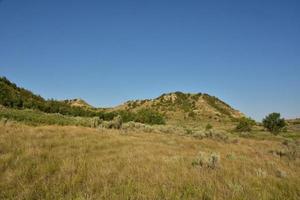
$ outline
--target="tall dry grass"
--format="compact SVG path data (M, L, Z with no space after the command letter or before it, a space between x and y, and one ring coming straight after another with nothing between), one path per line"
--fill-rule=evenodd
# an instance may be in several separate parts
M143 133L137 131L109 130L67 126L63 127L57 126L31 127L18 124L0 125L0 199L144 199L282 199L300 199L300 164L299 159L294 160L272 154L270 150L283 148L284 144L276 140L258 140L241 138L234 142L226 143L211 139L201 139L173 134ZM208 167L192 164L200 152L216 152L220 157L219 166L213 169ZM284 176L277 176L280 170Z

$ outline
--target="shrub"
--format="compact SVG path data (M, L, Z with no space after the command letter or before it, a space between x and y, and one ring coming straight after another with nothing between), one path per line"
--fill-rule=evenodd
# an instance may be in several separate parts
M279 169L277 170L276 171L276 176L279 178L286 178L287 177L287 173L284 171L280 169Z
M119 115L115 117L112 122L113 126L113 128L118 129L120 129L122 126L123 120L122 122L122 117Z
M212 129L214 127L212 125L208 123L205 128L206 131L208 131Z
M193 134L193 130L186 128L185 131L186 134L191 135Z
M263 119L263 126L269 131L274 134L278 134L279 132L283 130L283 129L286 125L284 118L280 118L280 113L271 113Z
M213 152L209 154L204 152L199 152L199 154L196 160L195 159L192 163L193 166L197 166L198 165L202 167L207 167L213 169L214 169L220 166L220 157L219 153L217 153Z
M94 128L98 127L101 123L101 120L97 117L93 117L91 120L91 127Z
M165 121L162 115L159 113L150 109L141 109L136 113L136 117L135 121L138 122L152 125L157 124L165 124Z
M30 110L26 109L22 110L9 108L4 108L0 110L0 119L6 118L7 120L21 122L26 124L35 126L40 125L67 125L84 126L88 127L91 126L91 118L87 117L75 117L67 116L59 114L48 114L40 111L34 110Z
M267 172L261 168L259 168L255 170L257 176L259 177L266 178L267 176Z
M250 132L252 130L252 126L255 125L255 121L250 118L241 118L239 121L238 125L236 126L235 131L242 132Z
M194 111L190 111L188 114L188 117L193 118L197 117L196 116L195 112Z
M122 126L123 120L122 122L122 118L119 114L118 116L114 117L112 121L104 121L102 122L101 127L109 129L120 129Z

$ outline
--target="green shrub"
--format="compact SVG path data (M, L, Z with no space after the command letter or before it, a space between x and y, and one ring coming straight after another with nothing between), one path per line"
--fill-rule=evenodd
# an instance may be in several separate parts
M280 118L280 113L271 113L263 119L263 126L269 131L274 134L278 134L279 132L283 130L286 125L284 118Z
M138 122L152 125L157 124L165 124L165 121L162 115L159 113L150 109L140 109L136 114L135 122Z
M241 118L239 121L238 125L236 126L235 131L242 132L249 132L251 131L253 126L255 125L255 121L250 118Z
M65 125L86 126L91 126L91 118L85 117L75 117L67 116L59 114L50 114L35 110L26 109L22 110L9 108L2 108L0 111L0 119L5 119L13 121L21 122L26 124L35 126L42 125Z
M194 111L190 111L188 114L188 117L193 118L197 117L196 116L196 113Z
M136 112L132 112L127 110L115 112L104 112L100 113L99 118L105 121L111 121L118 116L120 116L122 120L122 122L129 122L131 121L136 122L153 125L156 124L165 124L165 119L164 121L163 115L153 110L149 109L142 109Z
M212 125L208 123L205 128L206 131L208 131L212 129L214 127Z

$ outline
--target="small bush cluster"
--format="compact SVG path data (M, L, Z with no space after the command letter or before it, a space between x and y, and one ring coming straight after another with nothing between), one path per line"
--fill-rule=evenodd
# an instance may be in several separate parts
M270 150L269 152L276 156L285 157L289 159L290 160L295 160L300 158L300 149L299 145L293 144L288 144L290 145L285 148L273 150Z
M134 121L138 122L152 125L157 124L165 124L165 121L162 115L159 113L150 109L140 109L136 114L135 120Z
M185 135L185 129L180 127L177 127L169 125L149 125L137 122L127 122L122 125L122 129L127 130L137 130L142 132L155 133L174 134L181 135Z
M93 117L91 120L91 128L95 128L99 126L101 124L101 120L97 117Z
M279 178L286 178L287 176L287 175L286 171L279 169L277 169L276 172L276 176Z
M261 168L259 168L255 170L256 176L264 178L268 177L267 176L267 172Z
M221 132L209 131L205 133L205 136L208 138L221 141L227 142L229 138L229 135L225 132Z
M240 132L249 132L251 131L253 126L255 125L255 121L250 118L249 118L243 117L245 118L241 118L239 121L238 125L236 126L235 131Z
M91 118L87 117L77 117L67 116L59 114L48 114L40 111L27 109L22 110L9 108L2 108L0 111L0 119L8 121L12 121L21 122L26 124L35 126L40 125L67 125L84 126L88 127L91 126Z
M102 121L102 123L100 125L101 128L114 129L121 129L123 123L122 118L119 114L118 116L114 117L114 119L110 121Z
M212 125L208 123L205 128L206 131L208 131L212 129L214 127Z
M142 109L136 112L127 111L109 112L104 112L99 115L99 118L102 120L106 121L110 121L114 119L115 117L120 116L121 116L123 122L128 122L132 121L141 123L153 125L158 124L165 124L165 120L163 116L158 112L155 111L151 109Z
M205 167L213 169L220 167L220 157L219 153L212 152L212 153L199 152L198 156L197 157L192 163L193 166L198 166Z

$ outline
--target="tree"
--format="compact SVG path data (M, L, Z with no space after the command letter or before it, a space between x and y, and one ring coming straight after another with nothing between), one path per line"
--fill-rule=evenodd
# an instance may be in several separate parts
M245 118L241 118L239 121L239 123L236 127L235 130L239 132L250 132L252 129L252 125L253 127L255 125L255 121L253 119L244 117Z
M267 129L272 133L274 134L278 134L279 132L283 130L283 129L286 125L284 118L280 118L280 113L271 113L263 119L263 126Z

